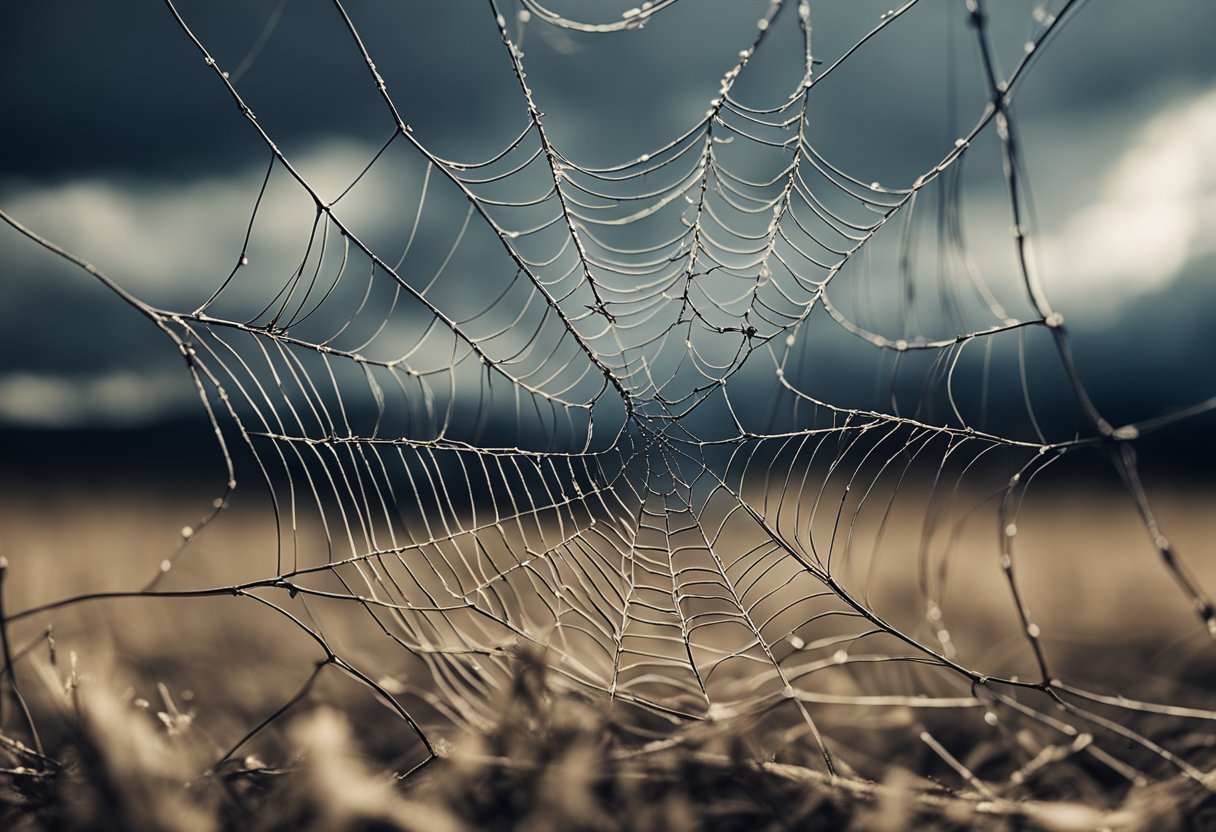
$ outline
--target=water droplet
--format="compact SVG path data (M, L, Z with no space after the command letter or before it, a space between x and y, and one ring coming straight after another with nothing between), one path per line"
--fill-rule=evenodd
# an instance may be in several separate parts
M161 562L160 567L161 573L167 573L172 567L171 563L167 558Z
M223 71L222 75L224 79L229 79L231 74L227 71Z
M1063 325L1064 320L1063 315L1057 312L1053 312L1046 317L1045 322L1048 327L1057 328Z
M766 31L769 27L769 22L766 18L761 18L757 23L757 27L761 32Z
M967 146L967 140L963 138L957 138L954 143L955 147L961 148Z
M644 11L648 11L652 8L654 4L650 0L646 0L648 1L641 4L641 9Z
M870 184L870 188L874 190L881 190L882 188L881 184L877 181L875 181Z
M795 346L796 340L795 335L791 333L787 336L785 340L785 344L789 347Z
M908 348L908 343L905 339L900 339L895 342L894 346L897 351L906 351Z
M1010 523L1004 527L1004 534L1008 537L1014 537L1018 532L1018 528L1016 523Z
M225 501L221 498L214 499L212 504L214 509L221 509L225 507Z
M209 56L204 59L205 65L210 66L216 65L214 59Z
M241 266L247 266L249 263L249 259L246 255L242 255L239 262Z
M837 664L845 664L848 660L848 654L846 650L840 649L833 654L833 661Z
M691 341L690 339L686 339L685 344L687 349L691 350L693 346Z
M504 17L500 14L496 16L496 21L497 25L501 28L505 28L506 22Z
M517 16L518 21L522 24L527 24L531 19L531 12L526 9L522 9L518 11Z
M644 162L648 162L650 159L650 154L644 153L639 157L639 161Z
M1139 433L1138 428L1134 425L1125 425L1115 430L1113 433L1114 438L1119 440L1128 441L1139 438Z
M1036 48L1036 44L1032 41L1028 41L1023 45L1024 52L1028 54L1033 52Z
M188 539L193 535L194 531L192 527L188 526L184 526L181 530L181 536Z
M783 368L779 367L776 370L776 374L779 378L784 376L784 372Z
M1026 628L1027 635L1032 638L1037 638L1041 636L1041 631L1038 625L1034 623L1029 623Z
M995 726L1000 722L998 717L993 711L985 711L983 718L986 723L991 726Z
M636 8L631 8L625 11L621 16L625 19L630 19L636 17L641 14L641 9L634 7Z
M805 641L797 635L791 635L789 638L790 645L796 650L802 650L805 646Z

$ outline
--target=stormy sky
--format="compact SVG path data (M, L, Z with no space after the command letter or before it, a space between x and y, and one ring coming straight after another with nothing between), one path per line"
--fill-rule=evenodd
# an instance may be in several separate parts
M1072 331L1080 372L1100 405L1125 420L1142 419L1216 395L1211 333L1216 320L1216 51L1210 47L1216 12L1206 0L1088 2L1047 45L1016 94L1014 110L1031 202L1034 258L1046 291ZM190 310L206 299L233 267L267 163L267 150L164 3L13 4L0 31L4 153L0 155L0 207L19 221L98 266L134 295L165 308ZM634 159L680 134L699 118L768 7L766 0L683 0L634 30L605 34L572 32L520 17L509 0L503 12L526 57L527 75L553 144L578 164L599 168ZM0 225L0 332L0 420L11 426L139 425L198 409L194 391L164 338L89 276ZM394 127L336 10L320 0L181 0L176 7L291 162L322 194L339 195L390 137ZM810 97L809 139L823 156L858 180L903 187L941 159L978 118L987 100L977 50L960 1L922 0L838 66ZM527 110L488 3L477 0L414 0L394 4L351 0L345 6L414 137L442 159L475 160L501 151L526 125ZM1029 314L1013 273L1009 210L999 151L990 129L970 150L959 197L970 249L1016 317ZM343 205L345 222L388 249L400 245L422 172L396 144ZM779 101L800 81L798 20L792 12L779 15L767 42L739 81L738 95L763 107ZM253 261L289 272L312 218L312 205L297 191L273 183L260 210ZM812 50L822 72L877 25L890 2L811 0ZM989 2L996 63L1008 72L1057 4ZM435 198L421 227L419 255L440 263L467 211L460 200ZM485 242L474 233L446 280L473 286ZM599 22L618 20L629 4L565 2L551 8ZM901 308L882 294L895 282L877 275L866 303L876 321ZM869 268L881 274L896 255L893 241ZM870 356L839 359L842 367L874 371Z

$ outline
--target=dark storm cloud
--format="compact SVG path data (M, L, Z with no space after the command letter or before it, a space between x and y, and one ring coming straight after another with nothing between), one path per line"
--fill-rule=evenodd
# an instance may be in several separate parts
M226 169L262 151L231 115L231 105L165 7L160 3L98 4L25 3L8 7L0 34L0 77L4 77L6 124L0 178L60 179L92 171L178 178ZM542 106L551 112L556 133L576 139L584 157L604 158L614 146L634 150L628 136L644 123L647 140L682 128L710 96L765 3L721 3L707 16L704 4L679 4L642 31L606 36L530 32L526 40L530 71ZM475 149L468 130L520 122L522 106L487 5L473 0L423 0L410 3L349 3L351 13L408 121L454 154ZM1142 91L1202 85L1216 79L1216 54L1208 44L1213 13L1203 0L1177 0L1167 4L1090 4L1059 36L1061 48L1049 50L1029 87L1041 116L1122 106ZM322 3L289 2L280 21L241 79L240 87L265 124L286 144L335 135L356 136L376 144L388 137L392 127L332 6ZM907 80L940 85L950 48L964 71L974 63L974 49L957 9L925 0L841 72L838 97L852 103L853 122L864 128L867 114L882 113L880 124L901 125L900 145L916 157L941 139L939 122L924 111L943 106L939 87L908 96ZM276 3L180 2L182 14L224 67L236 70L251 51ZM875 23L884 7L873 2L812 4L816 54L827 61ZM994 9L995 38L1009 65L1029 32L1029 3L1012 3ZM775 61L753 70L753 87L787 91L790 83ZM850 146L875 135L873 130L850 130Z
M158 3L113 5L34 3L13 5L0 25L0 69L6 118L0 162L0 205L103 267L138 294L172 306L196 303L226 272L268 153L165 7ZM1166 4L1088 4L1043 54L1016 101L1044 244L1076 242L1065 221L1093 205L1127 209L1100 193L1106 168L1136 148L1141 124L1216 82L1216 52L1206 43L1216 15L1205 1L1179 0ZM532 24L522 36L530 82L557 146L585 165L607 165L629 158L686 129L703 111L768 3L680 3L642 30L601 37L564 32ZM279 3L180 2L182 14L224 69L240 74L236 85L269 133L311 179L345 183L392 133L392 122L332 4L292 1L252 61L262 30ZM942 156L979 115L985 99L972 38L957 4L924 0L814 89L810 137L827 156L867 181L906 182ZM351 2L346 5L405 119L427 146L449 159L474 160L499 149L527 124L523 99L487 4L470 0L422 0L410 3ZM0 323L17 350L5 350L0 375L26 373L67 378L132 369L158 372L177 356L152 344L161 336L80 274L3 226L0 230L0 275L7 292ZM1203 280L1211 262L1198 257L1176 284L1086 325L1087 295L1061 288L1062 308L1078 324L1086 377L1109 401L1127 366L1142 366L1144 411L1212 394L1212 380L1193 376L1190 357L1214 314ZM995 149L976 147L968 160L967 224L979 258L1008 252L1008 217ZM778 104L799 82L799 38L791 7L740 82L739 92L760 104ZM813 47L822 71L878 21L883 4L834 0L812 3ZM296 257L310 207L297 201L266 211L257 238L267 247L259 263ZM999 60L1007 71L1033 31L1031 3L990 4ZM401 229L401 215L374 206L358 221L368 234ZM432 248L463 215L453 205L436 205ZM378 176L384 206L411 181ZM81 394L96 402L127 382L125 375L113 385ZM1113 286L1108 307L1138 287ZM1067 273L1051 276L1053 287L1074 278ZM854 373L871 374L868 356ZM187 400L164 396L167 408Z

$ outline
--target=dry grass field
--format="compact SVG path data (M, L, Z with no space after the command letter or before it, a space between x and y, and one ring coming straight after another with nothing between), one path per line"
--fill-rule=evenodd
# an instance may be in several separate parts
M899 739L920 717L907 708L821 708L820 722L845 759L894 763L884 784L861 779L830 782L818 771L806 736L777 758L757 756L755 723L742 718L692 726L654 749L615 744L622 716L547 676L532 652L519 655L515 678L493 706L502 719L473 733L442 729L444 758L397 787L390 778L420 761L414 735L364 688L327 667L303 699L218 769L211 767L243 734L294 695L326 655L280 616L242 597L135 598L88 601L18 621L10 627L11 649L23 652L17 675L55 771L10 748L1 815L14 828L164 828L460 829L927 828L1202 828L1206 791L1181 780L1144 788L1112 787L1092 765L1059 766L1030 792L1008 783L975 788L904 772L926 771L924 752ZM1018 577L1053 667L1068 683L1159 701L1208 707L1216 669L1210 642L1156 558L1128 501L1118 493L1044 488L1031 494L1017 536ZM127 591L145 584L208 502L202 495L120 491L91 493L69 484L8 491L0 507L0 545L9 564L3 590L11 613L82 593ZM998 562L991 518L961 525L953 539L941 601L960 662L995 674L1034 674ZM261 509L238 503L194 539L160 589L219 587L273 576L274 531ZM887 620L914 634L925 610L916 590L920 518L895 512L888 521L879 562L854 553L842 573ZM426 701L425 667L379 632L357 604L333 604L324 617L324 636L345 659L371 673L422 719L441 722ZM1159 518L1206 586L1216 585L1216 564L1205 558L1216 523L1205 509L1216 495L1195 486L1157 496ZM1210 766L1211 730L1200 720L1171 738L1202 769ZM962 763L979 770L990 764L996 744L980 738ZM867 553L878 529L862 513L854 530L854 550ZM25 736L9 703L5 736ZM873 693L859 675L849 694ZM52 626L54 666L45 633Z

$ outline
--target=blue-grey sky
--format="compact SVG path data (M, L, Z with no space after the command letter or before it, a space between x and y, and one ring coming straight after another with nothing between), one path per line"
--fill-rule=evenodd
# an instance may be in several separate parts
M1216 52L1210 46L1216 10L1203 0L1120 1L1086 4L1053 39L1016 93L1015 115L1034 212L1031 238L1042 283L1073 331L1080 370L1102 406L1133 420L1216 395L1210 336L1216 317L1216 154ZM188 310L202 302L230 271L266 166L266 149L164 5L33 3L8 8L0 38L5 153L0 154L0 207L31 228L94 263L135 295L165 308ZM683 0L634 31L586 35L518 17L510 0L502 4L554 147L576 163L595 168L634 160L695 124L754 35L767 0ZM4 226L0 228L1 329L8 347L0 353L0 421L18 425L136 424L198 409L179 357L158 333L95 282ZM182 0L177 7L291 162L324 194L339 195L392 133L394 127L334 6L312 0L233 2ZM960 1L922 0L849 58L810 97L808 139L827 160L861 181L903 188L944 156L981 113L986 96L974 41ZM527 125L527 110L489 5L479 0L426 0L389 4L351 0L346 6L412 135L441 158L470 161L496 153ZM1029 313L1013 273L1009 214L997 145L990 135L971 149L962 180L963 214L971 250L1015 318ZM423 173L418 157L397 142L344 204L344 221L386 252L401 248ZM313 215L308 199L275 179L262 206L250 258L271 277L290 273ZM798 18L789 8L738 82L736 94L759 108L780 103L801 78ZM827 68L879 22L888 5L861 0L810 0L813 55ZM990 2L997 64L1007 73L1058 3ZM898 327L893 276L897 237L877 250L851 304L880 327ZM434 270L465 216L464 202L435 192L414 252ZM445 277L456 306L467 296L494 238L476 226ZM259 286L231 290L232 313L259 306ZM840 365L874 371L872 357L841 354ZM617 19L629 4L595 4L602 21ZM581 15L590 4L566 2L551 7Z

